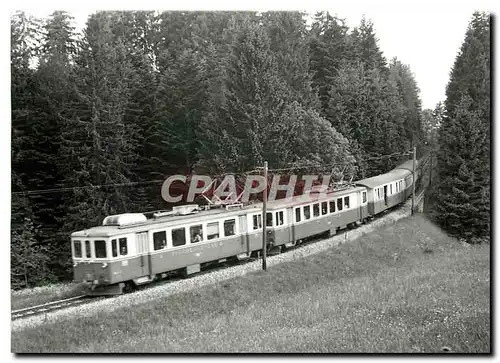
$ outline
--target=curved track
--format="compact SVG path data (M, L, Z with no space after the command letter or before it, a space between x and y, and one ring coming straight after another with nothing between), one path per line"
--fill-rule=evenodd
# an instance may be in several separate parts
M74 297L65 299L51 302L31 307L15 310L11 311L11 320L15 320L30 316L38 315L43 314L57 310L65 308L82 304L89 300L90 296L88 295L81 295Z

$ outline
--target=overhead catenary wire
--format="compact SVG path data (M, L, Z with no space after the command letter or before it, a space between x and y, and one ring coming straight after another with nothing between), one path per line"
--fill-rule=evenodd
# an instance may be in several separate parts
M162 179L158 179L157 180L117 183L113 183L97 185L66 187L34 190L11 192L11 195L31 195L46 194L91 189L97 189L113 187L121 187L162 183L166 180ZM291 167L272 169L268 169L268 173L275 173L280 172L314 168L321 169L330 169L336 166L350 166L354 163L334 163L326 165L314 164L297 165ZM364 158L363 161L369 161L386 159L394 157L408 156L412 154L411 150L410 152L399 153L395 153ZM262 173L263 169L262 167L257 167L253 169L242 173L227 173L232 175L245 176L254 173ZM221 174L213 176L214 179L225 176Z

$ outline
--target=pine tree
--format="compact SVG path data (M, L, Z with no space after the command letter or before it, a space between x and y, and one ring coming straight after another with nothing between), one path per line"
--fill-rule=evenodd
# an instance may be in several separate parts
M266 12L261 14L262 20L262 25L267 32L270 40L270 48L276 60L280 77L285 80L292 93L292 99L297 101L306 108L310 108L320 111L320 107L317 90L313 88L312 75L313 74L310 70L308 37L305 18L303 13L299 12Z
M490 31L488 14L475 12L470 23L463 43L452 70L449 83L446 91L445 112L439 132L438 172L439 181L436 205L437 218L446 230L454 235L466 237L469 241L489 235L490 227L490 101L490 77L489 73L490 61Z
M39 21L21 12L17 12L11 19L11 86L12 136L11 161L12 165L11 186L12 195L11 200L11 283L14 288L30 286L47 278L46 262L48 257L47 252L37 244L39 234L34 222L35 218L32 208L34 200L24 193L34 185L29 183L37 178L32 178L34 151L38 141L34 130L37 126L37 118L36 99L39 88L35 72L35 60L38 55L40 31Z
M243 25L236 35L232 48L231 56L227 64L227 76L223 90L226 94L222 104L214 104L212 109L207 112L199 129L200 134L200 165L210 166L212 170L222 172L248 170L262 164L264 159L278 163L279 156L267 147L271 140L279 140L278 115L282 114L289 91L278 75L276 63L270 50L268 35L258 26L249 22Z
M405 150L409 150L411 145L416 146L419 151L423 145L423 134L421 114L421 102L419 96L419 90L409 66L401 63L396 57L390 63L389 68L390 74L390 78L396 86L403 111L403 115L394 121L403 124L402 136L407 147Z
M69 232L99 224L106 215L129 211L132 207L131 202L131 193L126 188L118 187L97 188L93 186L129 183L132 179L132 166L137 158L135 149L137 132L133 124L127 121L125 116L129 110L131 93L130 84L135 76L127 56L126 42L120 37L115 37L112 32L113 14L101 12L90 16L85 30L80 52L76 61L76 71L77 79L75 112L71 118L67 120L63 132L62 152L65 159L65 185L76 189L69 193L67 201L69 212L65 224L65 230Z
M489 200L489 173L485 173L484 166L484 150L487 144L487 136L485 131L481 126L480 112L471 110L473 100L465 94L457 106L453 119L446 120L441 129L439 137L440 149L438 155L440 182L437 195L438 203L436 203L437 219L447 231L456 236L462 236L470 240L474 237L483 237L489 234L490 217Z
M321 104L321 116L327 115L327 111L330 100L329 94L334 83L333 80L338 76L340 68L345 64L353 60L353 50L348 33L348 28L343 20L331 16L329 13L320 12L315 15L315 19L311 27L309 38L310 46L310 67L313 74L313 86L318 90L318 94Z
M374 24L363 16L361 20L360 25L353 30L350 35L350 39L354 49L351 51L355 54L354 58L361 61L366 65L368 69L377 69L387 75L387 62L383 54L378 45L378 39L375 34L374 28Z
M30 189L53 189L62 186L63 176L62 164L60 156L61 132L65 118L71 113L70 105L71 101L73 74L72 62L76 53L76 45L74 29L71 16L65 12L55 11L44 24L44 31L36 76L39 87L36 97L37 113L35 117L36 125L32 130L36 133L37 142L32 149L33 154L32 161L34 162ZM38 238L50 255L49 268L54 271L58 271L62 260L62 264L66 263L67 256L60 252L68 250L68 236L62 233L61 227L65 218L65 211L61 193L57 192L35 194L32 198L34 202L35 219L39 232Z

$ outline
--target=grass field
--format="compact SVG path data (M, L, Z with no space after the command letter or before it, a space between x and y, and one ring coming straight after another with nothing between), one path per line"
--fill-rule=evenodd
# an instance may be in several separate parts
M11 309L13 310L22 309L28 307L44 304L50 302L72 297L86 294L85 286L83 284L75 283L67 283L65 284L57 284L11 292Z
M12 333L12 352L332 352L440 352L445 345L455 352L490 352L490 251L488 245L465 246L450 238L420 215L382 228L359 239L314 256L272 267L266 272L254 273L191 292L174 295L111 313L98 313L92 318L76 317L67 323L46 325Z

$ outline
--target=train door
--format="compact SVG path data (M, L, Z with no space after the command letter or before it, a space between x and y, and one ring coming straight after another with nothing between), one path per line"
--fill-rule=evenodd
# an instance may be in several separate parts
M388 204L388 193L387 186L386 184L383 188L385 189L383 189L384 191L384 198L385 206L389 205Z
M151 275L151 270L149 250L148 232L141 232L136 234L136 252L140 259L140 267L142 276Z

